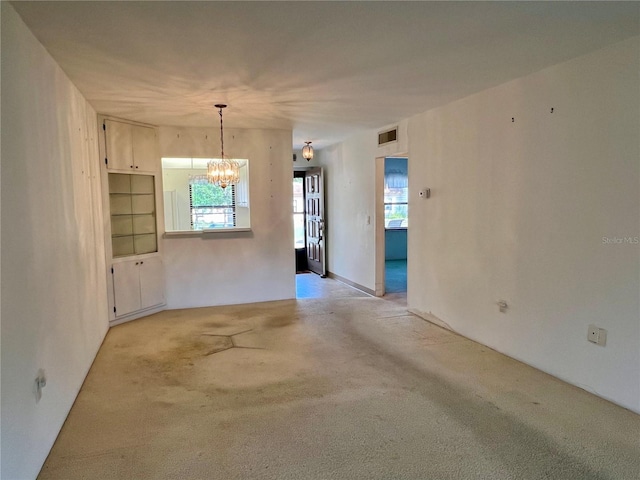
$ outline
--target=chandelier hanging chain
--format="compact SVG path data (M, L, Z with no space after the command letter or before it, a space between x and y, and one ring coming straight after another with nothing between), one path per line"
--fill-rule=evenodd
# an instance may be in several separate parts
M224 107L220 105L217 105L219 108L220 123L220 127L221 151L221 158L224 159L224 147L223 126L223 115L222 110Z

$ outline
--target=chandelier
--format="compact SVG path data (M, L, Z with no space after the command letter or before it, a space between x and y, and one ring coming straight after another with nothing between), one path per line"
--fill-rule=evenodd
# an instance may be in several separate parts
M308 161L312 160L314 155L313 146L312 148L310 144L313 142L309 141L305 141L306 145L302 148L302 152L303 158L304 158Z
M216 104L215 107L219 109L220 125L221 155L219 159L213 159L207 163L207 178L209 183L219 186L224 189L229 185L236 185L239 181L239 174L240 164L235 160L225 158L224 151L223 122L223 117L222 110L228 106L224 104Z

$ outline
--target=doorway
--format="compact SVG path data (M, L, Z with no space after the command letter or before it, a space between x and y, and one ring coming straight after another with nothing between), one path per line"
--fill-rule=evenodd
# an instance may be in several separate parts
M294 230L294 246L296 254L296 272L300 273L308 271L314 272L322 277L326 277L326 239L325 234L324 177L322 168L314 167L300 171L294 171L293 182L293 208Z
M296 298L316 298L323 295L328 286L323 283L326 276L326 251L324 195L324 177L322 167L313 167L302 170L294 170L293 181L293 205L294 227L294 239L296 266Z
M409 226L408 191L408 159L405 155L404 156L381 157L376 160L376 217L377 221L376 238L376 295L381 296L389 294L399 296L406 296L407 288L407 230Z

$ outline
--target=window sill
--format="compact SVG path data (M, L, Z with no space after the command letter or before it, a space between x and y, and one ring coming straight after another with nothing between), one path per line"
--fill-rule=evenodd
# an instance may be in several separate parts
M248 227L246 228L227 228L209 229L193 231L169 231L164 233L163 238L184 237L195 236L199 236L206 237L218 234L222 234L250 232L253 231Z
M402 231L406 231L407 229L407 227L385 227L385 230L394 231L400 230Z

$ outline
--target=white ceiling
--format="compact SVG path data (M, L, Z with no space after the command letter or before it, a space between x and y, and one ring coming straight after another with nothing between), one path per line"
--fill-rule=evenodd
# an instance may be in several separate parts
M381 128L417 113L639 34L640 2L270 2L77 2L19 2L12 3L22 18L98 112L157 125L216 126L219 120L214 103L229 103L224 115L225 126L249 128L292 128L297 149L308 139L317 147L332 144L362 129Z

